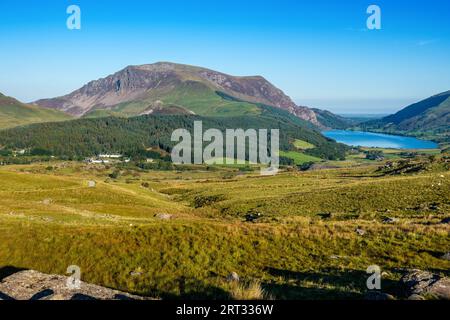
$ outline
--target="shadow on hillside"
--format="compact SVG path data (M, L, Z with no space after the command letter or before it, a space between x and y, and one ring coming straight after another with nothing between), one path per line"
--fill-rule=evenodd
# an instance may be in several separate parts
M357 270L351 270L345 271L334 269L327 269L320 272L298 272L268 267L266 271L273 276L282 277L286 284L264 283L263 287L267 293L276 299L305 299L309 300L326 299L364 299L365 294L368 290L366 286L366 281L370 275L363 271ZM382 279L382 291L388 293L395 295L399 294L398 284L394 281Z
M442 251L435 251L423 249L418 251L419 255L420 253L424 253L427 254L433 257L438 259L442 257L446 252Z
M211 285L208 285L201 281L196 279L187 279L182 277L177 280L178 289L180 294L174 294L166 292L158 291L154 291L146 296L156 296L162 299L167 300L206 300L210 299L229 300L231 295L226 291L219 287Z
M0 268L0 282L4 279L18 272L26 270L27 269L14 267L12 266L6 266Z
M228 292L218 287L204 284L201 280L189 279L182 277L178 279L176 286L178 287L179 294L172 293L168 291L160 290L151 290L144 296L152 297L156 297L173 300L180 299L198 300L205 299L230 299L230 296ZM27 269L10 266L0 267L0 282L6 278L16 273ZM54 294L53 290L47 289L34 294L30 300L40 300L48 298ZM77 293L70 299L75 300L96 300L96 298L91 296L79 293ZM15 299L0 291L0 300L15 300ZM133 300L125 295L118 294L114 298L118 300Z
M54 291L50 289L45 289L33 295L30 299L31 300L41 300L50 297L54 294Z
M26 269L14 267L12 266L7 266L0 268L0 283L4 279L16 273L21 271L26 270ZM15 300L15 299L4 293L0 291L0 300Z

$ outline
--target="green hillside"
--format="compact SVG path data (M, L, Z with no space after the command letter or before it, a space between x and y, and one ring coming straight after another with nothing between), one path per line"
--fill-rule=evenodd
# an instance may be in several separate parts
M439 122L446 119L440 119L440 116L445 116L444 110L447 109L448 114L450 111L450 105L449 101L450 95L450 91L446 92L442 93L431 97L411 105L401 110L395 114L384 118L382 120L387 123L392 123L406 130L422 127L421 124L411 121L411 119L422 120L434 120L432 121L423 121L426 126L425 129L435 128L440 123L433 123L433 121Z
M435 140L441 142L450 142L450 90L413 104L401 110L395 114L379 119L360 124L359 128L366 130L390 133L394 133L410 135Z
M102 118L84 118L62 123L35 124L30 126L4 130L0 136L0 144L10 149L24 148L29 149L36 148L47 151L53 155L73 157L84 157L106 152L115 152L124 153L150 147L156 147L168 151L176 144L170 140L173 129L184 128L192 132L194 120L202 120L204 129L216 128L224 132L227 128L258 129L280 129L280 149L285 150L295 150L293 143L297 138L316 146L305 151L308 155L328 159L344 159L346 147L322 136L319 131L309 128L299 119L285 111L279 109L274 113L271 107L260 105L262 115L252 116L226 117L204 117L189 115L149 115L131 118L120 118L116 117Z
M71 117L59 111L45 109L22 103L10 97L5 96L0 93L0 129L10 128L33 123L48 122L61 121L70 119Z
M355 121L340 116L332 113L332 112L325 110L318 109L314 108L315 109L312 109L315 113L320 124L325 127L335 129L346 129L355 124Z
M301 165L308 162L317 162L322 160L321 158L315 157L301 152L293 151L281 151L279 155L293 160L296 165Z
M254 103L239 100L225 94L217 91L202 82L189 80L185 82L175 84L169 88L151 90L144 98L118 104L109 110L105 109L95 109L86 114L85 117L100 117L109 115L134 116L146 113L147 110L154 110L157 105L159 109L164 110L176 107L188 113L204 116L230 116L255 115L260 113L259 107ZM177 112L179 115L183 112Z

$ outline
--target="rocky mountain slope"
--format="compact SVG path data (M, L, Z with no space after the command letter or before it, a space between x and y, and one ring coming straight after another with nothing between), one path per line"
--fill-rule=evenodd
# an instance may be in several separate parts
M286 110L300 118L308 121L316 125L320 125L314 111L306 107L298 106L285 94L261 76L238 77L199 67L163 62L153 64L134 66L130 66L108 77L90 82L81 88L65 96L52 99L39 100L34 103L42 107L59 110L78 117L87 116L121 115L132 116L157 112L163 112L165 108L182 113L189 113L207 116L256 114L260 112L256 104L263 104L280 108Z
M44 109L19 102L15 99L4 95L0 93L0 129L9 128L17 126L35 123L59 121L70 119L70 116L60 111Z

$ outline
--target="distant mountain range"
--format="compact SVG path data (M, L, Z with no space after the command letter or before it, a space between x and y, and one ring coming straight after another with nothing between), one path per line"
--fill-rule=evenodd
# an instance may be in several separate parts
M55 98L39 100L31 104L26 104L0 94L0 129L36 123L61 121L75 118L130 117L148 115L195 115L205 117L215 117L270 116L275 120L278 116L276 110L282 110L304 122L296 122L296 125L314 130L332 129L345 129L349 128L370 131L410 135L441 141L448 141L450 134L450 90L411 105L392 115L379 119L360 122L336 115L328 111L296 105L286 94L261 76L232 76L205 68L165 62L159 63L135 66L129 66L114 74L101 79L90 82L81 88L67 95Z
M100 117L109 115L132 116L151 114L194 114L204 116L234 116L260 114L262 109L256 104L262 104L286 110L292 114L317 126L324 128L326 125L319 120L317 111L301 106L296 105L289 97L261 76L238 77L199 67L163 62L153 64L130 66L108 77L90 82L81 88L67 95L58 98L38 100L34 104L41 107L63 111L75 117Z
M282 150L295 149L294 144L295 140L301 140L315 146L303 152L324 159L341 159L345 157L346 147L321 135L320 130L334 124L344 122L342 118L327 112L296 105L289 97L261 76L237 77L199 67L163 62L153 64L128 67L108 77L90 82L81 88L67 95L51 99L38 100L31 105L27 105L14 100L17 115L24 115L20 122L0 125L0 129L38 122L51 122L76 118L66 123L38 123L33 125L4 130L0 136L0 146L11 149L19 148L44 150L50 154L61 156L79 157L88 156L102 152L134 152L141 148L159 148L167 151L171 149L170 133L177 128L192 129L193 119L203 120L204 125L221 129L232 128L280 128L280 146ZM40 118L25 114L24 110L33 110L37 113L42 114ZM5 109L0 100L0 109Z
M376 120L369 121L358 125L359 129L382 132L396 134L403 134L432 139L442 142L446 142L450 141L450 91L446 91L413 104L392 115Z
M67 120L73 118L69 115L57 110L46 109L31 105L22 103L11 97L8 97L0 93L0 128L10 128L33 123L50 122Z
M31 104L25 104L16 100L7 102L0 100L0 111L7 112L6 105L10 110L15 105L14 112L8 111L9 115L14 114L14 118L3 116L3 123L0 122L0 128L7 128L31 123L64 120L72 118L92 118L110 116L128 117L152 114L187 114L205 116L229 116L257 115L262 113L261 105L270 106L285 110L299 118L306 121L321 129L347 127L352 123L330 112L297 105L285 94L261 76L233 76L204 68L166 62L127 67L119 72L101 79L90 82L81 88L67 95L55 98L38 100Z

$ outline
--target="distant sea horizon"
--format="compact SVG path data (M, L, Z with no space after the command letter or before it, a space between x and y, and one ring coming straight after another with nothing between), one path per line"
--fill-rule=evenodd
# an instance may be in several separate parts
M362 122L372 120L380 119L389 115L391 114L383 113L338 113L336 114L344 118L356 121Z
M347 117L371 117L369 118L378 117L384 117L390 115L390 113L336 113L340 116Z

